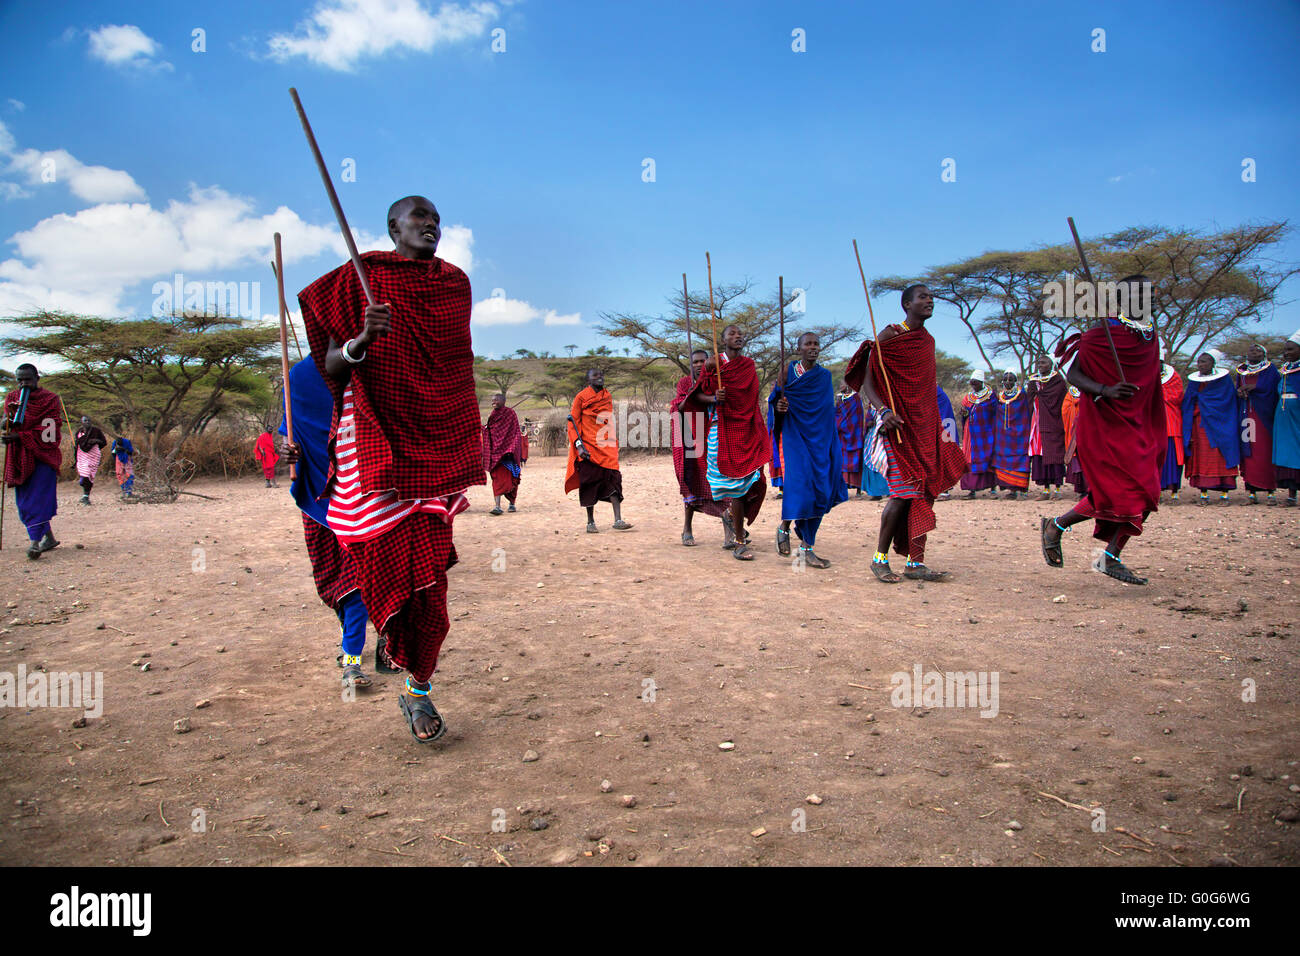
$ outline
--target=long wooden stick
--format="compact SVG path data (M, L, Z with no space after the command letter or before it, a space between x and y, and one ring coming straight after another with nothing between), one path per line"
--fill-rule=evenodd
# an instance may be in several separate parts
M877 351L890 409L896 413L891 387L888 379L883 356L883 351L876 328L870 295L861 261L857 243L854 238L853 245L867 302L873 337L874 347Z
M335 214L351 259L366 297L368 305L374 305L375 301L357 248L313 132L305 113L296 89L291 87L289 91L295 106L304 131Z
M784 308L783 275L778 277L779 321L779 352L778 387L783 389L785 385L786 375L785 339Z
M279 313L282 375L286 422L287 440L289 444L294 444L294 438L289 375L289 363L287 347L287 309L282 272L281 233L274 233L275 271L277 283ZM296 479L296 465L291 463L289 467L291 481Z
M693 354L693 348L689 315L689 295L687 285L687 277L684 272L682 276L686 335L688 348L688 369L692 366L691 358Z
M1093 289L1094 301L1097 301L1097 288L1092 276L1076 226L1072 217L1066 217L1084 271L1085 277ZM1109 317L1098 316L1104 330L1116 367L1119 378L1119 384L1127 384L1110 328Z
M294 339L299 355L301 361L304 357L301 345L296 333L296 329L290 316L288 323L288 327ZM283 281L281 277L280 270L273 260L271 267L280 284L281 292L283 289Z
M717 382L717 386L721 389L721 364L717 341L716 314L714 305L711 275L711 260L709 254L706 250L706 262L708 277L711 323Z

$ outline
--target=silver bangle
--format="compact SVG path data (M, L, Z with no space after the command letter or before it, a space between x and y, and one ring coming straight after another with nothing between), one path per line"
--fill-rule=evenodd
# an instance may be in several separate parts
M358 357L353 357L351 353L350 348L356 339L349 339L344 345L340 351L344 360L350 364L359 364L365 359L366 355L365 351Z

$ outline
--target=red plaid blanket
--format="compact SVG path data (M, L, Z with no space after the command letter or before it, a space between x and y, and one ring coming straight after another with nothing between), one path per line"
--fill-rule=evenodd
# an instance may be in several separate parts
M863 343L846 368L845 381L857 391L862 387L866 374L870 373L878 396L893 402L892 410L905 421L900 429L887 433L901 480L907 483L920 485L924 497L914 499L910 508L907 535L912 540L923 537L937 526L932 504L937 495L952 487L968 470L967 460L958 442L945 441L937 400L935 339L923 328L905 332L901 326L893 326L900 332L878 348L869 340ZM880 363L883 352L889 385L886 389ZM909 553L905 543L895 540L895 549L902 553Z
M486 483L470 333L471 290L467 275L442 259L413 260L392 252L369 252L362 257L376 301L391 304L393 321L389 334L370 346L364 361L352 368L351 380L356 406L356 438L361 487L366 492L395 489L400 499L425 499L460 492L468 486ZM313 358L323 370L329 338L341 345L362 331L366 299L350 262L319 278L298 295ZM335 440L345 382L325 376L336 405L330 440Z
M22 485L30 478L38 462L49 464L57 471L61 468L62 458L60 444L62 422L59 395L43 388L37 387L30 391L23 423L13 426L10 433L18 439L8 445L4 475L4 482L13 488ZM15 389L5 397L5 413L11 420L19 405L21 389ZM44 440L48 436L52 436L52 441Z
M483 462L485 470L490 472L508 455L513 455L516 463L522 463L524 459L522 449L522 436L517 415L514 410L503 406L492 411L484 427L483 437L484 457Z
M725 401L719 408L714 425L718 430L718 468L723 477L745 478L771 460L771 443L764 413L759 404L760 389L756 366L752 359L743 355L733 360L723 362L721 380L726 392ZM699 379L698 388L706 395L717 391L717 376L713 370L706 370Z

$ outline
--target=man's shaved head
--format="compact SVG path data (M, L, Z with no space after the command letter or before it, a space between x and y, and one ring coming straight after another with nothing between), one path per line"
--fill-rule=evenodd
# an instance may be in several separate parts
M411 259L430 259L434 257L441 235L440 216L434 204L425 197L412 195L401 198L388 207L387 231L399 254Z
M390 223L394 220L400 217L405 210L406 206L413 202L417 201L430 202L426 198L421 196L411 195L399 199L392 203L389 208L386 219L386 223Z

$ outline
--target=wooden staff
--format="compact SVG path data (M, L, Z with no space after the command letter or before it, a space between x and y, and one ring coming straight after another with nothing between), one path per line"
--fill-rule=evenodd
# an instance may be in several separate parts
M778 281L779 295L779 351L778 388L784 389L786 373L786 363L784 345L785 341L784 322L784 307L783 276L779 276Z
M299 340L296 334L296 329L291 319L288 322L288 327L293 337L301 361L304 357ZM283 281L281 277L280 270L273 260L270 266L280 285L281 293L283 292Z
M879 338L876 328L869 290L865 278L865 274L861 262L856 239L853 239L853 245L866 297L873 337L874 347L877 351L879 362L891 411L896 411L883 357L883 350L879 342ZM867 371L869 374L869 362Z
M375 301L357 248L337 195L296 89L291 87L289 92L293 101L333 209L368 304L375 305Z
M687 286L687 278L685 273L682 274L686 333L688 349L688 370L691 366L691 358L693 354L693 349L691 331L689 319L689 296Z
M711 260L709 254L706 250L706 263L708 276L710 307L712 334L717 380L717 386L721 389L721 365L717 342L716 313L714 305L711 277Z
M280 328L281 360L286 422L287 440L291 446L294 442L289 373L289 362L287 348L287 306L282 275L282 262L281 235L277 231L274 235L274 245L275 257L274 270L277 282ZM296 479L296 465L291 463L289 467L291 481Z
M1067 216L1067 221L1072 234L1074 243L1081 262L1086 279L1093 288L1095 302L1097 297L1097 291L1073 218ZM1119 384L1127 384L1110 328L1108 317L1099 316L1103 328L1114 360L1119 378Z

